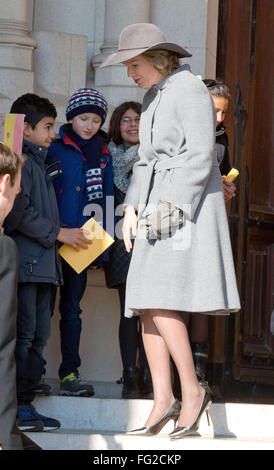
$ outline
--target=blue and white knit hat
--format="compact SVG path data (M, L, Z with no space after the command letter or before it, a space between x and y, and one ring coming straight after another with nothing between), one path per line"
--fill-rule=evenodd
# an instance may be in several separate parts
M96 90L91 88L81 88L74 93L69 100L66 111L66 115L67 121L80 114L88 113L92 113L97 114L102 118L102 124L104 123L108 110L107 103L103 95Z

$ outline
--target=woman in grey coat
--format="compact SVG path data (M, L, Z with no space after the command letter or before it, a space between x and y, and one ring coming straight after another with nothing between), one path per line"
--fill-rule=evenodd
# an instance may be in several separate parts
M131 432L135 434L150 435L157 434L166 422L172 418L178 427L169 435L173 438L179 438L194 433L198 428L200 419L211 403L211 395L197 382L187 330L188 315L195 314L225 315L239 310L240 306L235 277L221 178L215 151L215 111L213 102L205 85L189 71L188 66L180 66L178 58L191 55L177 44L168 43L159 28L151 24L139 23L125 28L120 35L119 51L108 58L102 66L122 62L127 66L128 74L140 88L149 88L144 99L139 132L140 142L139 161L135 164L131 181L125 201L125 217L123 229L125 244L128 251L132 248L131 235L136 237L128 275L125 316L141 315L143 332L143 338L152 376L154 392L154 406L143 428ZM180 378L183 400L182 409L173 396L170 377L170 354L176 365Z

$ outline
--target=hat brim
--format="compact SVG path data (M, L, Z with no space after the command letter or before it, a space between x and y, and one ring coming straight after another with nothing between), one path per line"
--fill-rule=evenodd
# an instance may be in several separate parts
M125 50L121 50L116 53L110 55L99 67L100 68L106 67L115 64L122 63L135 57L147 51L158 49L167 50L176 54L179 58L190 57L193 55L180 46L174 43L163 42L150 47Z

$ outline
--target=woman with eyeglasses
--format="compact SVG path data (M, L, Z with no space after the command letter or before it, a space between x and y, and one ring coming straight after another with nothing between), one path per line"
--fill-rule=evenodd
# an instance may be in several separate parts
M124 316L125 304L126 279L132 253L128 253L125 248L121 229L119 234L119 220L123 219L118 215L117 220L116 232L117 238L110 252L110 259L105 268L106 285L110 288L117 288L119 295L121 314L119 329L119 341L123 370L123 379L122 398L149 398L151 394L152 390L151 376L144 349L139 319L138 317L128 319ZM129 101L121 104L114 110L110 120L108 135L109 141L108 148L110 149L113 159L113 171L115 198L115 208L123 204L128 186L131 178L133 165L139 160L138 154L139 144L139 125L141 110L141 103ZM140 369L136 367L136 361L137 351L138 351L140 363Z

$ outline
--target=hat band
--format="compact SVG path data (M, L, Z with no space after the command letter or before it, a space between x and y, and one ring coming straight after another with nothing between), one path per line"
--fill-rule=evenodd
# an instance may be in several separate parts
M146 49L154 46L144 46L142 47L138 47L123 49L118 49L119 52L134 50L142 49Z

